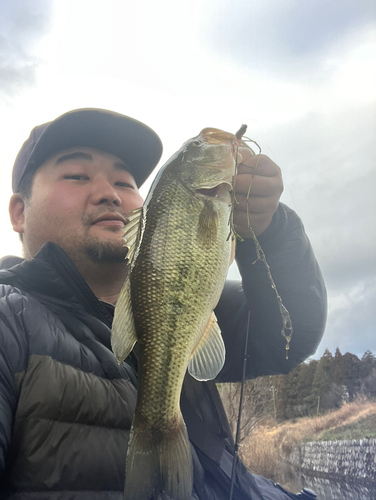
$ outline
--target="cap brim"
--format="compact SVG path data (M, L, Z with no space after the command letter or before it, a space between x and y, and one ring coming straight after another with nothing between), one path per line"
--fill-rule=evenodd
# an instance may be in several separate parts
M126 163L138 186L142 185L157 164L162 154L162 143L157 134L150 128L137 120L115 112L99 109L86 108L71 111L60 116L48 125L38 140L30 156L26 169L37 168L50 157L63 150L75 147L90 147L110 153L116 156Z

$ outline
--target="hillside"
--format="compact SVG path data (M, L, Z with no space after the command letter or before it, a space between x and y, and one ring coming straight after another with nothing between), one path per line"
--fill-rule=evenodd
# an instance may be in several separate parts
M361 418L351 423L346 424L328 431L324 431L318 440L325 441L350 440L355 439L376 439L376 413Z
M346 439L356 439L376 436L376 403L359 400L352 403L346 404L339 409L318 417L306 417L283 423L276 426L270 421L260 425L245 439L241 448L241 454L242 458L251 471L274 480L283 484L289 470L288 457L295 445L304 441Z

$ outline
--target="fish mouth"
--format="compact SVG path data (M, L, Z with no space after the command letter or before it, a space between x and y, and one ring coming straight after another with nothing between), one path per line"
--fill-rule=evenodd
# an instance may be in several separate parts
M232 188L230 184L226 183L221 183L217 185L212 187L204 188L200 188L195 190L195 193L206 198L215 198L222 199L227 198L227 197L230 192Z

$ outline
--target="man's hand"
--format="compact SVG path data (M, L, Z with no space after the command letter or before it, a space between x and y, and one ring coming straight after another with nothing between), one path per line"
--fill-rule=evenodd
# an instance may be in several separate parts
M248 228L247 215L247 202L248 204L248 209L250 224L256 236L260 235L267 229L278 206L279 200L283 190L283 184L281 170L270 158L262 154L256 155L252 155L249 149L241 148L239 152L241 157L241 163L238 167L235 185L235 192L236 200L234 208L234 224L235 230L242 238L250 238L252 235ZM247 194L251 183L249 196L247 201Z

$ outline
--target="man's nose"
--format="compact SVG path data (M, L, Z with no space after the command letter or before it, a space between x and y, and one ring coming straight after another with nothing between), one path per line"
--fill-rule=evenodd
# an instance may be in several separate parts
M101 179L96 182L94 186L92 198L94 204L114 204L115 206L119 206L123 203L117 192L114 186L107 180Z

